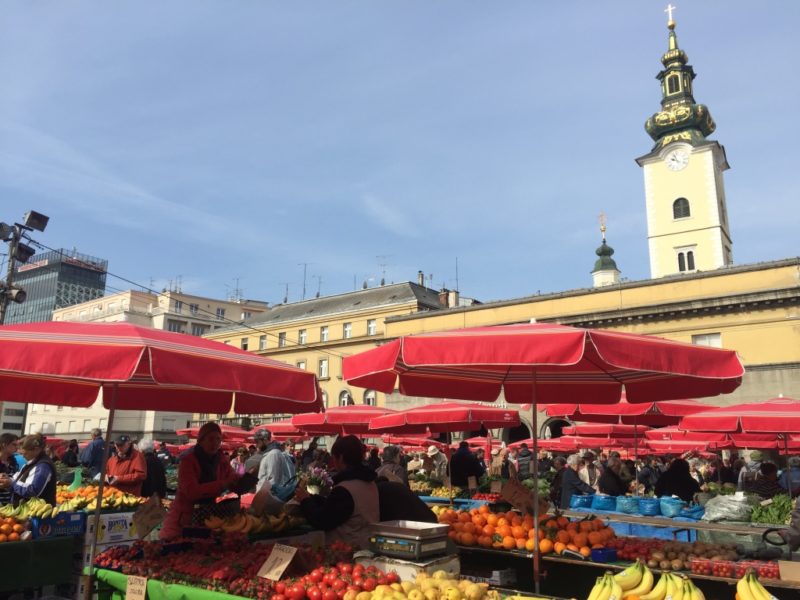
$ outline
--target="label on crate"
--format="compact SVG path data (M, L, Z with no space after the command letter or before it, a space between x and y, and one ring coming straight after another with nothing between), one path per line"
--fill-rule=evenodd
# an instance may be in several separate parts
M147 592L147 578L145 577L129 575L127 576L126 595L126 600L145 600Z
M490 482L490 492L493 493L500 494L502 490L502 485L503 485L501 480L495 480Z
M279 581L297 551L297 548L280 544L275 544L272 551L259 570L257 576L274 581Z
M468 484L467 486L469 490L475 490L478 488L478 484L477 479L475 476L469 476L468 479Z

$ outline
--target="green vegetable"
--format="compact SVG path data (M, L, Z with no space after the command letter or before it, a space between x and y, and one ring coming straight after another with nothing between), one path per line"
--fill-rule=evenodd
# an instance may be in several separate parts
M751 522L757 523L777 525L788 524L793 508L793 503L791 497L786 494L777 494L772 499L772 503L765 506L759 504L752 509Z

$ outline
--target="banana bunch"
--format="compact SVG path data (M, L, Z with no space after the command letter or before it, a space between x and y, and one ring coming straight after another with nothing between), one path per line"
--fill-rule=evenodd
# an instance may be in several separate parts
M32 498L20 503L15 509L9 505L4 505L0 510L0 516L5 517L13 517L18 520L30 518L46 518L54 515L55 508L44 500L40 498Z
M267 533L280 533L297 527L304 523L304 518L288 516L285 512L279 516L272 515L261 517L248 513L240 512L233 516L224 518L213 516L206 519L203 524L211 530L232 533L256 534Z
M705 600L705 596L701 590L695 586L691 579L683 575L677 575L673 573L665 571L654 588L649 593L639 596L640 600Z
M587 600L622 600L624 593L620 585L615 579L611 572L607 571L602 577L598 577L595 585L590 592Z
M440 486L432 489L430 493L432 497L438 497L447 498L451 497L451 489L446 486ZM455 497L461 494L462 490L459 486L452 486L452 497Z
M777 600L773 595L768 592L758 580L752 569L748 569L745 575L737 582L736 589L736 596L742 600Z
M654 576L651 570L643 563L638 558L635 562L624 570L614 575L615 581L619 584L623 591L625 596L633 596L640 597L648 593L652 590L654 582Z

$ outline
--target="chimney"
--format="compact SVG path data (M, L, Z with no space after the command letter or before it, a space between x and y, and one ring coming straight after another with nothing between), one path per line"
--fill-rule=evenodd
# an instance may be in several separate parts
M449 305L448 301L449 299L449 292L450 291L445 288L443 288L439 293L439 301L442 306L447 308Z
M424 274L422 270L419 270L418 273L417 277L417 281L418 285L423 286L424 286Z
M450 290L448 297L448 308L458 307L459 303L459 294L458 290Z

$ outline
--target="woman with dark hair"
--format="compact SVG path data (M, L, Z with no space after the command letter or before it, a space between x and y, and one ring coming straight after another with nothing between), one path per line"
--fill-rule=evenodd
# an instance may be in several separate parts
M351 435L338 438L330 450L336 473L333 479L334 485L330 493L326 498L310 495L302 483L295 492L295 500L299 501L302 512L312 526L325 531L327 544L340 540L363 549L368 548L369 524L380 521L380 508L378 488L375 482L377 473L364 463L364 446L357 437Z
M669 467L661 476L655 486L655 492L656 496L677 496L688 503L692 502L696 493L700 492L700 484L691 476L689 463L683 459L677 458L672 461Z
M57 479L55 466L46 454L46 445L44 437L40 434L34 434L24 437L20 445L21 452L26 462L25 466L11 478L6 475L0 476L0 490L10 490L11 496L11 503L15 505L28 498L39 497L54 506L56 502L56 489Z
M18 436L10 433L3 433L0 437L0 479L4 475L10 477L20 469L14 456L17 451ZM10 489L0 489L0 505L8 504L11 500L11 493Z
M179 464L177 491L164 522L160 535L160 539L170 539L180 536L184 527L191 527L195 505L211 505L222 492L237 483L239 478L221 452L222 433L218 423L208 422L199 429L197 443L192 450L186 452Z

